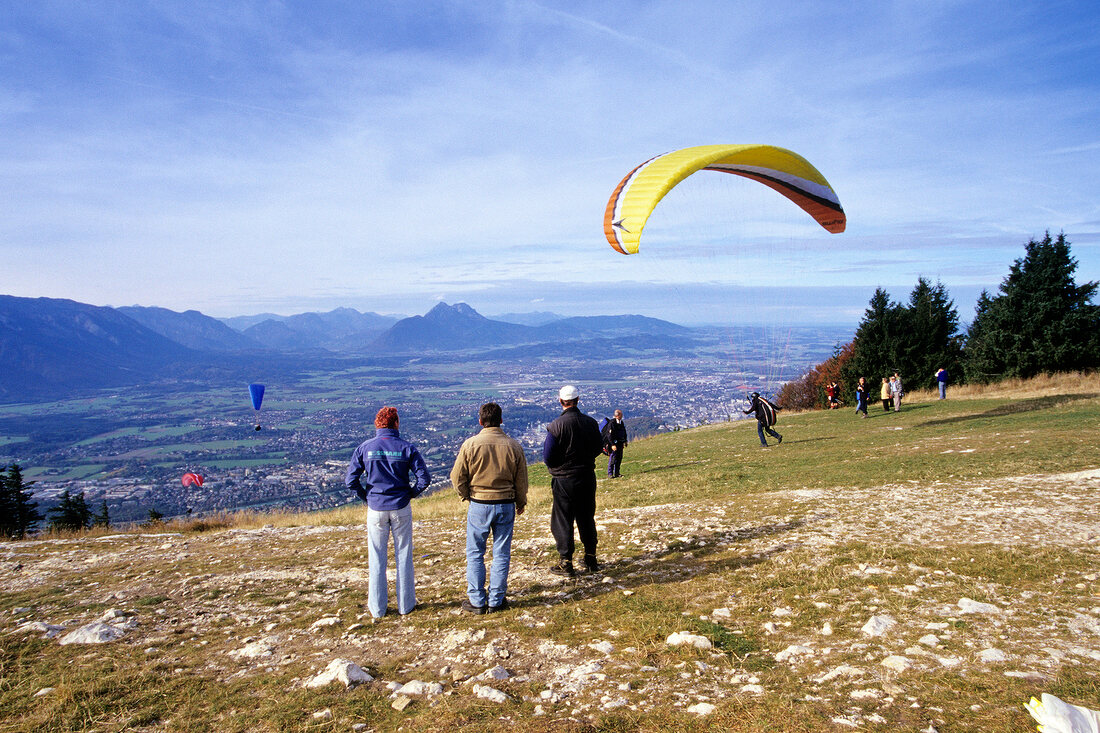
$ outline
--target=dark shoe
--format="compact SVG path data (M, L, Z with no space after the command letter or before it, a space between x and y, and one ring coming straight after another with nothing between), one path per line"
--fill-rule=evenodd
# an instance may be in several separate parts
M780 434L777 439L777 445L782 443L783 439L782 435Z
M468 598L464 598L461 604L461 609L465 612L477 615L481 615L486 613L486 606L476 606L471 603Z
M506 598L500 604L495 606L491 605L487 606L487 613L495 613L504 611L509 610L510 606Z
M550 568L550 573L561 576L572 578L576 576L571 560L564 559Z
M595 554L584 554L584 562L586 569L590 572L598 572L602 567L598 561Z

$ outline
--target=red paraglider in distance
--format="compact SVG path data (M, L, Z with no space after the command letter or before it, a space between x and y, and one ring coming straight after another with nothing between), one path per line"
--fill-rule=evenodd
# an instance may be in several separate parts
M184 488L193 484L202 487L204 479L204 477L189 471L181 476L181 482Z

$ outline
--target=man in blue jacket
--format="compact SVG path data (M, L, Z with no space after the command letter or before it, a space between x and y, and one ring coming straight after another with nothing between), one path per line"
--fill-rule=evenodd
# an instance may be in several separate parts
M425 463L416 446L399 437L399 417L395 407L382 407L375 417L376 436L359 445L351 458L345 482L367 505L369 579L368 608L373 618L378 619L386 614L388 603L386 570L388 561L389 535L393 537L396 572L396 591L399 614L409 614L416 605L413 569L412 522L411 499L421 494L430 485L430 476ZM415 486L411 485L410 474L415 474Z
M559 563L551 568L552 573L568 577L576 576L572 562L575 546L573 527L575 523L584 548L584 563L587 570L595 572L600 569L596 554L597 534L595 521L596 495L595 458L602 453L602 439L597 421L581 412L578 407L579 391L575 386L565 385L559 392L559 402L564 412L548 426L543 448L543 458L551 477L552 498L551 529L560 558Z

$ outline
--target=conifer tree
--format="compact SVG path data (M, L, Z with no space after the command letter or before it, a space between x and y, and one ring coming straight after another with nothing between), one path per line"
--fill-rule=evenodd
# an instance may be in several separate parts
M5 473L0 473L0 537L6 538L15 536L17 525L17 513L16 502L12 492L9 488L7 476Z
M930 387L934 385L936 371L942 367L958 381L963 377L960 370L962 349L957 312L942 283L937 282L934 286L921 276L910 296L909 305L904 311L902 332L905 336L900 346L899 370L909 387Z
M1091 303L1099 285L1093 281L1077 286L1073 276L1078 262L1070 255L1070 247L1063 232L1053 239L1048 231L1041 241L1030 240L1025 246L1025 255L1014 262L995 297L983 292L977 304L976 316L968 332L964 363L967 379L986 382L1008 377L1027 378L1041 373L1095 368L1100 365L1100 306Z
M876 384L881 377L886 376L899 369L904 338L903 330L905 307L892 301L888 293L880 287L876 289L857 329L852 344L853 352L842 373L842 381L849 394L854 394L855 385L860 376L866 377L871 384Z
M24 482L21 466L13 462L5 472L0 472L0 535L20 539L24 538L27 532L33 529L42 516L37 510L37 503L32 500L33 495L30 488L35 482Z
M106 500L103 498L99 511L92 516L92 526L108 528L110 527L110 519L109 512Z
M48 511L50 527L54 529L65 531L75 531L87 528L91 525L91 513L86 503L84 491L73 497L67 489L61 492L59 505Z

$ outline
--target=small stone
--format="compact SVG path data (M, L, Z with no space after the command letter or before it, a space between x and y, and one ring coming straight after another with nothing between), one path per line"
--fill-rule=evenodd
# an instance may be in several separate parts
M50 694L54 692L56 688L52 687L44 687L35 693L33 697L37 698L45 696Z
M980 660L987 663L998 662L1004 662L1008 660L1008 655L1004 652L995 648L987 648L979 653L978 656Z
M324 709L313 713L312 716L315 720L332 720L333 716L332 709L326 708Z
M833 628L830 622L826 621L823 625L820 631L821 635L827 636L831 636L833 633Z
M706 637L685 632L675 632L666 638L666 644L673 646L688 645L700 649L709 649L713 647L712 642Z
M726 608L718 608L713 610L711 616L717 619L727 619L731 618L731 613L730 609Z
M429 696L441 694L443 691L442 685L438 683L430 683L417 680L410 680L394 692L398 695L422 695Z
M315 629L334 626L340 623L339 617L333 616L323 617L313 623L310 628Z
M912 665L911 661L906 657L898 655L891 655L882 660L881 665L887 668L900 673L909 669Z
M490 687L475 684L471 689L476 697L500 704L507 702L509 698L505 693Z
M862 633L868 636L875 637L881 636L884 634L897 623L890 615L875 615L868 620L861 629Z
M801 645L794 644L787 647L787 648L775 655L776 662L780 662L796 658L802 656L813 656L814 652L811 648Z
M765 690L762 685L756 684L744 684L740 689L741 692L747 694L763 694Z
M1002 610L998 607L992 604L975 601L965 597L959 600L957 606L963 614L970 613L988 615L1002 614Z
M404 710L411 704L412 700L410 697L404 695L400 695L395 698L391 704L391 708L399 712Z
M323 687L338 681L344 684L345 688L358 684L371 682L374 678L355 663L344 659L335 659L328 665L326 669L305 683L305 687L313 689Z
M686 712L687 712L702 716L709 715L715 712L716 706L710 703L701 702L686 708Z
M917 642L921 644L930 647L937 647L939 644L939 639L936 635L932 634L928 634L921 637Z
M513 676L508 670L498 664L492 668L487 670L478 676L478 679L487 680L507 680Z
M590 644L589 647L594 650L606 655L610 655L614 651L614 646L609 642L603 639L602 641Z

